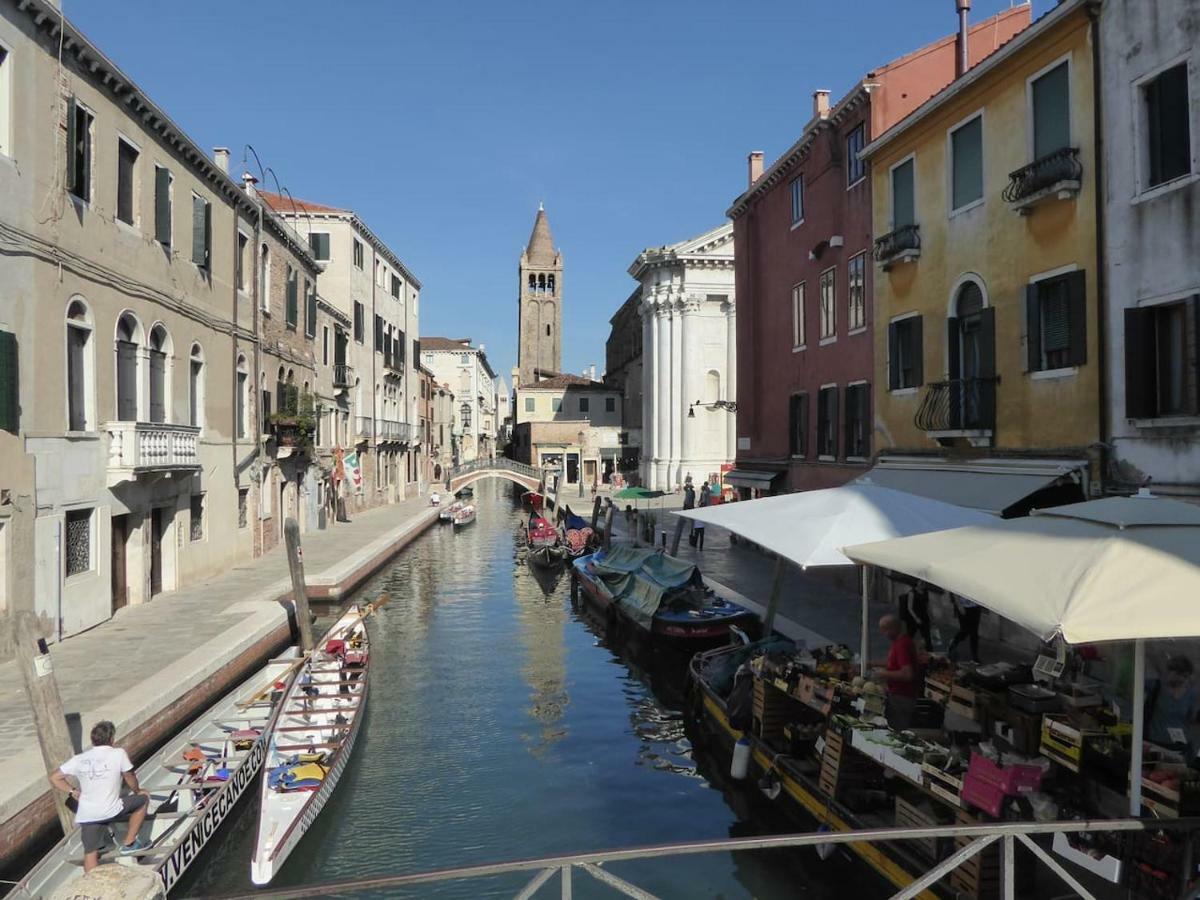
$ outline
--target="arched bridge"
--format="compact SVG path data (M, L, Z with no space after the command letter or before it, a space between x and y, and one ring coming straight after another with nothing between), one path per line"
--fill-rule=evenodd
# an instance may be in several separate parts
M488 458L475 460L450 469L446 473L446 491L453 493L483 478L492 477L504 478L517 484L530 491L537 491L542 484L542 469L505 458Z

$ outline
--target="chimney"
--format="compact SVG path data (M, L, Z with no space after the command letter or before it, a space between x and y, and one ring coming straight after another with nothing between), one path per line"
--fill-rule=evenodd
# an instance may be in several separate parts
M214 160L217 166L223 173L228 174L229 168L230 152L228 148L222 147L217 147L213 149Z
M257 179L251 174L245 171L242 176L242 180L245 193L251 197L257 197L256 189Z
M956 78L961 77L969 69L968 14L971 8L971 0L955 0L959 24L958 32L956 40Z
M828 117L829 113L829 103L830 91L825 89L814 91L813 96L813 117L819 119L824 119Z
M753 186L757 180L761 177L763 170L763 151L754 151L749 154L748 159L749 186Z

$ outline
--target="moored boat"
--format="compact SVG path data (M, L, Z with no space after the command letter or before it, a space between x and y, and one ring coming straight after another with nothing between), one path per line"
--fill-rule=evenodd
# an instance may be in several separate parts
M558 532L550 521L535 511L528 521L526 531L527 555L531 564L541 568L550 568L559 564L566 558L567 551L560 543Z
M372 607L361 608L352 604L319 643L286 692L267 749L256 840L251 863L251 880L257 885L268 885L318 816L337 785L354 746L363 719L368 690L369 638L365 621Z
M454 513L453 524L456 528L471 524L476 520L476 508L470 504L466 504Z
M447 506L441 507L439 513L439 521L444 522L452 522L456 513L466 504L462 501L455 501Z
M521 498L523 506L531 511L538 512L543 509L545 502L545 498L543 494L535 491L528 491L522 494Z
M262 767L271 726L282 707L279 702L290 683L300 662L294 648L269 663L195 720L136 770L140 785L150 796L149 813L138 837L151 845L145 850L115 859L120 865L153 867L167 893L172 889L235 805ZM74 830L55 846L23 880L16 894L37 899L51 896L82 875L83 850L79 828ZM122 825L101 852L101 862L112 856L126 826Z
M598 550L595 533L586 520L572 512L570 508L566 506L561 528L561 543L565 548L569 558L576 559Z
M585 599L607 616L611 614L626 621L636 628L657 638L690 641L711 641L728 637L731 626L747 626L754 616L743 607L718 596L704 582L696 566L653 549L620 547L580 557L571 563L571 577Z

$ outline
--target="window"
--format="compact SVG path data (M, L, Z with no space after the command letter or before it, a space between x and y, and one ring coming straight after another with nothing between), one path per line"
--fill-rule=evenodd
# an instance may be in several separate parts
M199 344L192 345L189 363L189 424L194 427L202 427L204 423L204 368L203 351Z
M524 398L524 408L526 412L535 412L536 400L533 396L528 396Z
M306 278L304 282L305 298L305 333L307 337L312 338L316 336L317 304L317 296L315 286Z
M357 239L353 239L353 263L355 267L361 270L364 266L364 257L363 244Z
M562 398L556 397L552 399L552 412L560 412L562 407Z
M192 262L202 269L209 269L211 261L211 204L203 198L197 195L193 195L192 223L193 227L192 238Z
M394 298L399 299L401 291L401 280L394 274L392 274L390 282L390 293Z
M328 326L323 326L322 331L322 365L329 365L329 339L330 335Z
M915 211L914 159L910 158L892 169L892 226L893 230L916 224Z
M1065 61L1034 80L1029 87L1032 107L1033 156L1036 161L1070 145L1070 102L1069 63Z
M952 213L983 199L983 158L982 134L983 120L981 114L977 116L950 133Z
M132 314L126 312L118 321L116 340L117 374L116 383L117 417L118 421L137 421L139 417L138 389L139 373L138 354L141 337L141 326Z
M235 263L235 271L236 285L239 291L245 291L246 285L246 272L249 266L249 260L247 260L249 240L247 236L239 231L237 237L237 251Z
M922 316L909 316L890 323L888 340L889 390L898 390L917 387L923 384Z
M551 325L547 323L546 328L546 336L550 337L551 333Z
M791 456L802 458L807 457L808 413L808 395L804 393L792 394L789 400L789 451Z
M802 222L804 218L804 202L803 177L801 174L791 181L790 186L791 212L791 221L794 226Z
M92 327L87 308L83 302L75 300L70 303L67 313L67 387L68 429L72 431L91 431L91 347Z
M248 432L249 390L249 377L247 361L245 355L239 355L236 366L236 401L235 420L236 436L240 439L245 438Z
M374 318L374 349L379 352L382 352L389 347L390 341L385 341L384 326L384 321L381 316L377 315Z
M463 403L460 409L462 426L465 430L471 426L471 406L467 403Z
M0 45L0 154L12 156L13 152L10 133L11 121L11 99L10 76L11 64L8 59L9 53L4 47Z
M298 273L288 264L286 270L286 293L285 322L287 327L294 330L297 326L298 314Z
M164 247L170 247L172 243L172 232L173 177L167 168L155 165L155 239Z
M861 253L849 259L848 268L848 328L852 331L865 328L865 253Z
M65 517L65 545L66 549L65 574L68 577L90 571L93 567L92 558L92 509L67 511Z
M607 397L605 400L605 411L609 413L615 412L615 408L616 398L612 397Z
M136 175L139 152L132 144L122 139L118 139L117 191L116 215L118 220L130 225L135 225L136 199Z
M1073 271L1060 276L1041 280L1026 286L1027 363L1029 371L1045 371L1080 365L1086 363L1086 311L1085 274L1081 271Z
M470 365L470 355L466 353L460 355L460 365Z
M820 337L824 339L836 336L836 305L835 282L835 269L831 268L820 275Z
M834 386L820 388L818 399L818 417L817 448L818 456L825 458L836 458L838 453L838 433L837 429L838 409L838 388Z
M149 366L150 370L149 395L149 421L153 423L164 423L168 421L167 416L169 397L167 374L168 359L170 354L170 338L163 324L158 324L151 330L150 339Z
M865 162L858 157L865 146L865 124L861 123L846 136L846 159L847 185L852 186L865 177Z
M191 541L201 541L204 537L203 508L204 494L193 494L190 498L190 503L189 536Z
M259 302L263 311L269 314L270 308L270 289L271 285L270 274L271 266L270 249L265 242L261 247L260 258L259 284L260 294Z
M588 413L590 410L590 403L589 398L585 397L579 397L579 409L580 413Z
M314 232L309 235L310 250L315 260L322 261L326 261L330 259L330 234L321 232Z
M870 440L871 426L869 385L865 383L847 385L845 403L846 428L845 441L845 453L848 458L867 458L870 454Z
M239 488L238 493L238 529L246 528L248 524L248 498L249 488Z
M1141 86L1144 110L1146 166L1145 176L1147 187L1153 187L1186 175L1192 171L1191 158L1190 114L1188 88L1188 67L1185 61L1161 73Z
M0 331L0 429L16 434L19 430L19 357L16 337L12 332Z
M364 322L365 314L364 305L360 302L355 301L354 306L353 337L356 342L360 344L364 344Z
M805 318L805 283L802 282L792 287L792 326L793 348L799 348L805 346L806 335Z
M92 131L94 116L73 97L68 102L67 131L67 189L75 197L87 203L91 199Z
M1200 295L1186 300L1145 307L1132 308L1125 311L1126 412L1128 417L1138 419L1200 414L1200 343L1196 339L1200 325Z

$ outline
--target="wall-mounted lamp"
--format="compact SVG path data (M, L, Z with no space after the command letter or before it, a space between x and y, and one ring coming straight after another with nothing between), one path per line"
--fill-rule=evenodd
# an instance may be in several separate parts
M720 400L709 403L705 403L697 401L689 406L688 418L695 418L694 408L699 407L710 410L722 409L731 412L736 412L737 404L733 401Z

